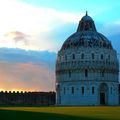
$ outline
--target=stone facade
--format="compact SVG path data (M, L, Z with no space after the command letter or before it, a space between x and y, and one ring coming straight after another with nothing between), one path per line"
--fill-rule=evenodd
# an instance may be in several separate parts
M7 92L0 92L0 104L15 105L19 105L17 104L22 105L54 105L55 103L55 92L9 92L5 91Z
M94 22L91 17L87 15L87 12L86 14L81 20L78 27L77 31L66 40L63 45L58 54L56 65L56 104L59 105L118 105L119 103L119 81L118 83L119 65L116 50L113 48L111 43L105 36L100 33L97 32L95 27Z

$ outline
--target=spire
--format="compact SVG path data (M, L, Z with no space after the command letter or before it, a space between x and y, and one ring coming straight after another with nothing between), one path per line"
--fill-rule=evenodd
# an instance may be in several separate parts
M88 16L88 12L86 10L86 16Z

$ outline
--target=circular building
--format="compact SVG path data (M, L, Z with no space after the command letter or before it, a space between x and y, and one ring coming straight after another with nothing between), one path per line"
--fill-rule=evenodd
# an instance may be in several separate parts
M56 104L59 105L118 105L119 103L118 87L119 83L118 79L119 73L119 65L116 51L112 46L111 42L102 34L98 32L97 32L93 19L89 16L88 16L86 11L86 14L80 21L76 32L69 37L66 40L58 53L56 64L56 94L57 92L56 99Z

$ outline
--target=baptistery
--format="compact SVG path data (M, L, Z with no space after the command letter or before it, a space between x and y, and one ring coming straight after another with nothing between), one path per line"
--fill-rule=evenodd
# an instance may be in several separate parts
M97 33L96 27L93 20L86 12L86 15L82 17L80 21L77 29L76 32L71 35L66 39L61 48L58 52L57 56L56 65L56 104L59 105L118 105L119 103L119 96L118 91L119 83L118 79L119 73L119 64L116 51L113 47L110 40L109 40L102 34L98 32Z

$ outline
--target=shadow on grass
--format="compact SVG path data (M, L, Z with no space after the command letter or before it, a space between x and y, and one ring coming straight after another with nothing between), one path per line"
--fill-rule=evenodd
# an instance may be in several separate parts
M22 111L8 110L0 110L0 120L101 120L99 119L92 118L86 117L81 117L66 115L51 113L34 112Z

